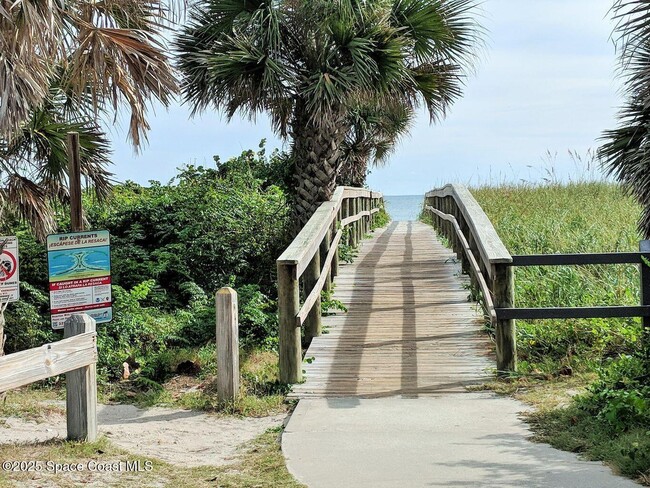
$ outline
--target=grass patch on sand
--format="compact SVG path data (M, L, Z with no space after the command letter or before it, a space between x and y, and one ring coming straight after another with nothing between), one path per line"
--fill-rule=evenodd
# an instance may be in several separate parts
M280 449L279 438L280 429L272 429L263 434L246 446L236 460L228 466L187 468L176 466L150 458L129 453L114 446L104 437L93 443L84 443L60 441L13 446L0 446L0 459L26 462L38 462L42 469L38 471L17 472L5 471L0 479L0 487L46 486L64 488L89 484L100 487L120 487L125 486L140 488L153 486L198 488L218 486L222 488L256 488L263 487L292 488L303 487L288 472ZM54 465L73 464L81 464L82 471L63 471L63 466L59 467L59 473L54 473ZM98 465L105 469L97 470Z

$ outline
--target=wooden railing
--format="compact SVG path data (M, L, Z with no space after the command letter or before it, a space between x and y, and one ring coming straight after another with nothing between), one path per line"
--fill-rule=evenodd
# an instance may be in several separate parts
M338 254L339 244L344 235L344 229L349 226L349 230L346 234L347 244L356 247L366 233L370 230L375 213L380 210L383 200L383 194L360 188L338 187L331 201L325 202L319 207L294 240L277 260L278 284L278 304L280 328L279 333L279 352L280 380L284 383L296 383L302 380L301 328L304 324L305 337L312 338L321 334L321 291L330 291L333 278L338 274L339 259ZM301 281L304 299L302 304L300 298Z
M516 371L516 351L515 320L642 317L643 321L644 341L648 341L650 337L650 241L640 241L639 252L529 255L510 255L501 241L491 223L479 205L467 189L459 185L449 185L426 194L424 208L432 217L434 227L442 236L446 237L462 262L463 271L471 275L473 287L481 291L486 312L495 328L498 372ZM514 267L537 266L575 266L605 264L637 264L640 271L640 304L633 306L596 306L572 307L516 308L514 301Z
M95 320L86 314L74 315L67 319L64 325L64 340L0 357L0 393L61 374L66 373L66 406L68 439L94 441L97 436L97 422L96 405L97 401L96 374L97 349L96 342Z
M451 246L461 261L463 271L470 275L473 287L481 290L486 311L493 325L495 332L497 363L497 371L502 373L516 370L516 340L514 319L498 317L497 309L514 307L514 276L511 264L513 259L499 237L490 221L468 189L463 186L451 184L428 192L425 197L424 208L431 215L434 227L441 235L448 239Z

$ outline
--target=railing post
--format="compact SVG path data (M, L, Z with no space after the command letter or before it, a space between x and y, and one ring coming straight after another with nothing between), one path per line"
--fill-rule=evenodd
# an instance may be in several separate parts
M358 220L350 225L351 241L351 247L357 247L358 243ZM357 197L350 199L351 203L351 207L350 216L355 216L358 212L357 201Z
M319 251L320 255L320 262L324 263L326 260L330 250L332 235L331 226L327 231L323 240L320 245ZM331 265L329 269L325 270L327 273L327 277L325 281L323 289L327 292L331 291L332 285L332 270Z
M228 287L224 287L217 292L215 297L216 311L216 335L217 357L217 398L219 402L230 402L236 400L239 392L239 382L240 378L239 365L238 299L236 291Z
M338 243L337 245L337 249L333 256L332 264L331 269L331 278L332 280L338 275L339 271L339 256ZM331 233L332 236L335 236L338 231L339 225L341 221L342 217L342 210L339 210L337 218L333 223Z
M303 274L303 281L305 296L308 296L316 285L321 273L321 267L320 252L317 250ZM309 338L318 337L321 333L321 299L319 294L312 308L306 318L304 323L305 331L305 336Z
M94 442L97 437L97 397L96 374L96 363L66 373L66 405L67 427L67 439L72 440ZM69 317L64 324L64 337L67 338L84 333L97 331L95 320L86 314L76 314Z
M517 356L516 347L516 327L515 320L512 319L508 320L497 320L495 333L497 361L497 374L502 375L516 371L516 360ZM492 290L494 294L494 304L495 308L511 308L515 305L514 282L514 271L513 267L503 264L494 264L492 268L493 273L492 286Z
M297 269L295 265L284 265L277 263L278 283L279 340L279 357L280 381L285 384L296 383L302 381L302 365L301 334L300 329L297 325L296 317L300 309L299 290L299 285L297 277Z
M650 268L649 263L642 260L640 267L640 291L641 305L644 306L650 305ZM650 365L650 317L642 317L642 323L643 329L642 344L646 362L645 365ZM643 256L645 259L650 261L650 240L641 240L639 246L640 252L644 253Z

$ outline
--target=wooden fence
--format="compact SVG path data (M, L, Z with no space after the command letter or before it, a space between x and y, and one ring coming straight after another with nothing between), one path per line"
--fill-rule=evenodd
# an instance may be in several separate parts
M97 420L96 407L97 403L96 370L97 354L95 320L85 314L71 316L66 321L64 327L64 340L0 357L0 393L61 374L66 373L66 410L68 439L94 441L97 436Z
M461 185L447 185L442 188L426 193L424 209L431 214L434 226L439 233L447 238L462 263L463 270L471 276L473 287L482 291L484 308L495 329L498 372L516 371L516 349L515 320L589 318L642 317L646 340L650 333L650 241L640 241L640 252L531 255L510 255L501 241L490 221L469 191ZM515 308L514 281L514 267L529 266L578 266L600 264L637 264L640 271L640 306L597 306L575 307Z
M347 235L347 245L356 246L370 229L374 215L381 207L383 200L383 194L364 189L338 186L331 201L325 202L319 207L294 240L277 260L278 284L278 303L280 327L279 342L279 352L280 380L285 383L296 383L302 380L301 326L305 327L305 337L312 338L321 334L321 291L331 289L332 279L337 275L339 262L338 247L343 236L345 228L349 228ZM301 305L300 297L301 280L304 299Z
M471 276L473 288L481 290L486 311L495 329L495 334L497 361L497 371L504 372L516 370L516 349L515 320L498 317L496 308L509 308L514 306L514 274L511 266L512 258L487 216L466 187L451 184L427 193L425 197L425 209L431 213L434 227L438 232L449 240L451 246L461 261L463 270Z

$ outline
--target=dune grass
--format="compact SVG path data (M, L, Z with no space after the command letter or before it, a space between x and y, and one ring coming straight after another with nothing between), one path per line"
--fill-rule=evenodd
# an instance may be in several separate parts
M524 185L473 188L472 192L490 219L511 254L543 254L632 251L637 250L640 237L635 226L641 209L614 184L598 182L538 186ZM526 373L554 374L562 369L591 370L605 358L631 352L635 349L641 332L640 319L591 319L587 320L568 320L518 321L517 333L520 371ZM601 305L635 305L639 303L639 279L637 266L631 265L533 267L516 269L516 307L559 307Z
M642 331L640 319L591 319L583 320L517 321L519 372L506 383L491 385L498 391L511 394L536 406L536 411L526 414L536 439L561 449L580 453L587 459L605 461L616 472L631 477L644 484L650 484L650 389L641 348ZM640 238L636 225L641 208L615 185L603 182L580 182L567 184L483 186L471 190L494 225L503 242L512 254L537 254L636 251ZM608 265L604 266L542 267L517 268L515 278L516 307L613 305L634 305L639 303L639 271L635 265Z

